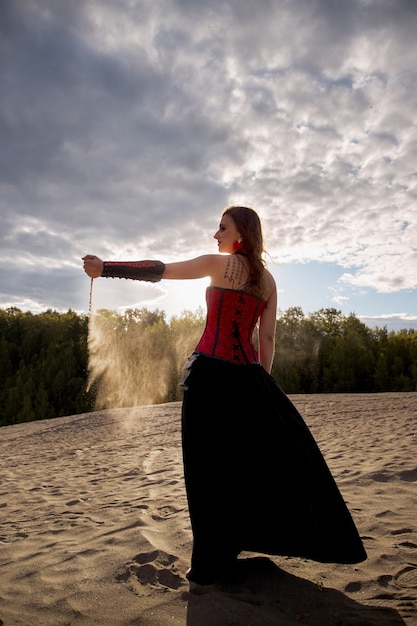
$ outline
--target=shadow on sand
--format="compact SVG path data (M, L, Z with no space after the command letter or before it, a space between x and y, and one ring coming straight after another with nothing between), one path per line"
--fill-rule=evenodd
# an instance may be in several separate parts
M283 571L266 557L257 557L242 561L246 582L240 586L197 588L188 594L188 605L186 626L292 626L303 624L310 626L402 626L406 624L395 609L363 605L339 591L329 588L322 589L313 583Z

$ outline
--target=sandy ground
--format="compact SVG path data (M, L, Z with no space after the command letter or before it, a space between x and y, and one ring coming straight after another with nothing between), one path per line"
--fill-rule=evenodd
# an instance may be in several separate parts
M356 566L325 565L301 559L243 554L248 579L243 586L191 590L185 578L191 547L191 536L182 476L179 403L99 412L0 428L0 625L49 626L79 625L130 626L284 626L304 624L318 626L417 625L417 394L370 394L291 396L314 434L352 512L368 552L368 560Z

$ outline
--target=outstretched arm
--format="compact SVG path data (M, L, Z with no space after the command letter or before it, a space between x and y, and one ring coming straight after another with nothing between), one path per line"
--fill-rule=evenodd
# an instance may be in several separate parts
M159 261L116 262L104 262L95 255L87 255L83 257L84 265L84 269L90 278L107 277L113 277L126 278L156 282L162 278L167 279L191 279L200 278L212 275L219 262L219 255L205 255L189 260L175 263L165 264Z

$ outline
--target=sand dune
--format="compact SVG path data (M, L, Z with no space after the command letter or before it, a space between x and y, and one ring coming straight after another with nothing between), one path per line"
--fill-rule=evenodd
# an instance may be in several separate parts
M99 624L103 626L166 626L172 624L192 626L282 626L303 624L316 626L417 625L417 394L397 394L291 396L316 438L355 518L370 558L365 562L355 566L325 565L301 559L244 554L247 579L242 587L212 587L201 593L191 591L185 577L191 549L191 536L182 477L179 404L112 410L0 428L0 625L53 626Z

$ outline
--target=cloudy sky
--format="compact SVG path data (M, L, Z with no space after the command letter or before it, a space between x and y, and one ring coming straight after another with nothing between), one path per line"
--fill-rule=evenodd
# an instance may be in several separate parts
M417 40L417 4L415 0L73 0L2 0L0 7L0 306L37 312L48 309L87 311L90 286L79 257L92 252L106 259L156 258L168 262L218 250L213 237L223 208L234 202L256 208L263 219L269 266L278 283L280 310L299 305L307 313L332 306L347 314L353 312L371 325L417 329ZM124 307L158 307L171 315L195 309L204 302L205 281L165 282L155 285L103 279L94 282L94 305L123 311Z

